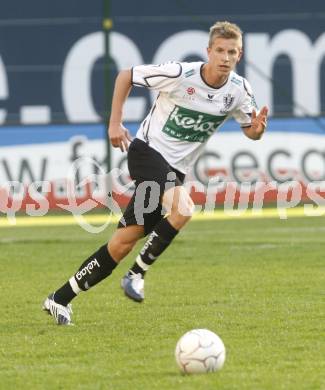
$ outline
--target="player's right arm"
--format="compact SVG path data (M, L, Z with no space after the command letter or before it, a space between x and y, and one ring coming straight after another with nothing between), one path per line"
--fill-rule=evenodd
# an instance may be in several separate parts
M116 79L115 84L112 100L111 112L110 117L108 131L109 138L111 143L113 147L119 147L122 152L128 150L128 145L131 140L131 137L128 130L124 127L122 123L123 107L126 100L130 92L132 87L131 76L131 69L120 71Z
M155 65L152 64L136 66L131 69L120 71L116 79L112 101L111 113L108 132L110 141L114 147L118 147L123 151L128 150L128 144L131 139L130 135L127 129L123 126L122 122L123 106L131 90L132 86L137 86L155 90L162 92L171 92L179 82L179 80L182 74L182 64L175 62L168 62L163 64Z

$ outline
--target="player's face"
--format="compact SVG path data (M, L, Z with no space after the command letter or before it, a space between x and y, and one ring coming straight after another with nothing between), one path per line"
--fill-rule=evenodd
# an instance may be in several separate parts
M241 43L241 39L227 39L218 37L213 40L212 46L207 48L208 57L210 66L216 73L221 74L227 75L233 70L240 59L242 54Z

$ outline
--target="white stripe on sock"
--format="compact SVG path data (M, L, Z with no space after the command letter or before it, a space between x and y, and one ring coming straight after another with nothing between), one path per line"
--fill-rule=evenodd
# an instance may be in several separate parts
M74 293L77 295L81 292L83 291L79 288L79 287L76 281L74 276L72 276L69 280L70 285Z
M148 270L150 266L142 261L141 257L139 254L136 259L136 263L145 271L149 271Z

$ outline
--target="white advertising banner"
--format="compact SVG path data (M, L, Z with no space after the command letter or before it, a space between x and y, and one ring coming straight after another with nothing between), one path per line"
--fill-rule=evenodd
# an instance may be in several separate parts
M119 204L125 205L133 190L133 186L128 174L126 154L116 149L111 149L111 173L107 172L106 156L107 148L104 136L104 125L94 126L66 126L66 131L51 129L54 133L42 133L37 129L35 134L24 135L24 128L20 128L22 137L13 136L11 128L3 138L4 142L0 149L0 211L4 212L10 203L10 199L14 199L22 209L30 202L36 203L39 198L46 198L51 209L67 202L68 184L74 183L74 194L78 202L90 198L95 198L99 205L106 204L107 193L113 193ZM325 172L325 131L322 127L324 123L296 119L285 124L283 120L278 123L271 121L270 128L261 141L252 141L246 138L240 130L234 130L234 123L227 123L219 133L212 136L187 178L188 187L195 201L202 203L207 195L216 202L223 202L230 187L239 193L244 192L253 194L263 186L265 195L264 202L274 201L278 190L289 183L293 189L293 182L300 186L302 200L308 198L307 185L313 185L313 192L324 192ZM135 133L136 125L130 125L131 133Z

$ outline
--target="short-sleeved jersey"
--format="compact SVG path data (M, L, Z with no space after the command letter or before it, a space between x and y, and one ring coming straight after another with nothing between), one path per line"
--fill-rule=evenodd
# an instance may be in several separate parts
M136 136L145 141L162 155L171 166L183 173L187 173L190 167L195 161L207 140L227 118L234 117L241 127L250 126L252 110L256 107L255 101L250 86L246 80L234 72L231 72L225 84L218 88L214 88L205 82L202 75L203 62L182 63L174 62L170 62L159 65L140 65L132 68L132 85L140 86L159 91L159 93L149 113L141 124Z

